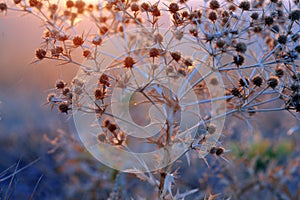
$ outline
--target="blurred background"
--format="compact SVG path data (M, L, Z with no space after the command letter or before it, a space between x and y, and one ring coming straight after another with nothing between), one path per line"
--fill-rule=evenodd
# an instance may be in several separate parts
M0 199L106 199L114 193L116 188L123 194L124 200L132 196L135 200L141 197L148 198L153 188L146 183L129 174L119 174L115 171L104 166L87 153L78 139L73 124L72 118L53 109L46 105L46 98L53 88L56 81L61 78L68 82L76 75L77 67L69 65L59 66L56 62L44 61L30 64L35 61L34 55L35 49L39 47L41 42L41 36L44 30L40 21L31 16L15 12L0 13L0 117ZM225 155L226 160L211 156L207 158L210 168L205 163L193 154L190 167L184 159L179 165L177 184L181 191L197 188L201 191L189 199L202 199L214 193L217 200L231 197L235 199L253 199L257 198L272 199L300 199L300 162L299 149L300 137L299 122L288 113L269 113L262 116L258 114L251 122L254 130L251 134L246 123L234 117L229 117L221 140L223 145L228 151ZM116 187L115 181L121 179Z

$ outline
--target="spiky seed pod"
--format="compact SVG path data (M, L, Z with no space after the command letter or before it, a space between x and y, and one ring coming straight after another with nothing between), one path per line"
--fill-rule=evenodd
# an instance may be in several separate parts
M247 45L245 43L241 42L240 42L236 44L236 51L241 53L245 53L247 50Z
M46 56L46 51L43 49L37 49L35 53L36 57L40 60L44 59Z
M173 3L170 4L169 7L168 6L170 12L174 14L175 13L178 11L179 11L179 7L178 4L173 2Z
M103 133L98 134L97 138L99 142L105 142L106 140L106 134L102 132Z
M233 60L234 64L238 65L236 66L241 66L244 62L244 57L241 55L237 55L233 57Z
M128 56L124 59L123 64L124 68L127 68L132 69L135 63L134 59L132 57Z
M209 124L207 127L207 132L210 134L214 134L216 132L217 128L215 124Z
M224 153L225 149L221 147L218 147L216 151L216 155L219 156L220 156Z
M68 114L69 106L69 104L65 102L61 102L58 107L58 109L60 112Z
M148 12L150 9L150 5L148 3L144 2L141 4L141 10L145 12Z
M298 9L299 10L295 10L290 13L288 17L291 21L299 21L300 17L300 10Z
M79 46L83 45L84 41L82 37L80 36L75 36L73 39L73 43L75 46Z
M232 90L230 91L233 96L241 97L239 96L241 96L240 91L238 88L232 88L234 89L230 89Z
M272 25L274 21L273 17L269 16L265 17L264 21L267 26L268 24L268 26Z
M277 40L278 42L279 43L284 45L285 43L286 45L287 40L287 36L285 35L280 35Z
M267 80L268 86L272 88L273 89L274 89L278 86L279 82L279 81L278 77L274 76L271 77Z
M282 68L278 68L275 70L276 74L275 75L279 78L281 78L284 74L284 70Z
M250 6L251 6L249 1L245 0L246 1L242 1L239 5L239 8L243 9L241 10L246 10L246 11L250 10Z
M59 89L63 89L64 88L66 84L65 85L64 81L60 80L58 80L55 85L56 88Z
M247 87L249 84L249 80L247 78L243 78L246 80L244 81L241 77L239 81L240 86L245 87Z
M252 80L252 82L255 86L260 87L262 85L263 81L263 79L259 76L255 76Z
M259 13L255 12L253 12L250 17L254 20L257 20L259 17Z
M211 0L209 4L209 6L212 10L216 10L220 8L220 3L216 0Z
M135 12L139 11L139 5L136 3L132 3L131 6L131 11Z
M215 11L211 11L210 13L209 11L208 18L209 19L213 22L215 22L217 20L218 16L218 15Z
M171 52L171 56L177 63L181 58L181 53L179 52Z
M149 56L153 58L158 57L160 53L160 50L156 48L151 48L149 52Z

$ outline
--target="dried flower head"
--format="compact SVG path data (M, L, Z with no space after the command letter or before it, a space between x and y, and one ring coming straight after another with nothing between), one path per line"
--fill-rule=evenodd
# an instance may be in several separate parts
M157 44L161 44L163 41L163 36L160 34L158 33L154 35L154 42Z
M150 12L154 17L158 17L162 15L161 14L160 10L157 5L152 5L149 9Z
M54 57L59 57L62 52L63 54L63 47L59 46L57 46L52 49L51 50L51 55Z
M214 22L218 19L218 15L215 11L211 11L210 13L209 11L208 18L209 19L213 22Z
M250 17L254 20L257 20L259 17L259 13L257 12L253 12Z
M279 82L279 81L278 77L274 76L270 77L267 81L268 86L272 88L273 89L274 89L278 86Z
M240 89L235 87L233 88L232 88L230 92L231 92L232 95L237 97L241 97Z
M47 102L50 103L51 103L55 102L56 98L56 94L52 93L48 94L47 98Z
M298 9L293 11L289 14L288 18L292 21L299 21L300 17L300 10Z
M97 45L101 45L102 41L101 37L97 36L93 38L92 43L93 44L97 46Z
M105 98L105 94L101 88L97 88L94 92L95 101L96 100L103 100Z
M37 49L35 53L36 57L41 60L45 58L46 56L46 51L43 49Z
M181 53L178 51L174 52L172 52L170 53L172 58L177 62L181 59Z
M263 80L260 76L256 76L252 79L252 83L256 86L260 87L262 85L263 81Z
M97 138L100 143L101 141L101 143L106 141L106 134L104 132L100 132L102 133L98 134Z
M242 79L244 78L240 78L239 83L241 87L247 87L249 84L249 80L246 78Z
M160 54L160 50L156 48L151 48L149 52L149 56L153 58L158 57Z
M100 34L104 35L105 34L109 31L108 27L104 26L101 26L99 29Z
M209 6L212 10L216 10L220 8L220 4L219 1L215 0L211 0L209 4Z
M285 35L280 35L277 40L278 42L279 43L284 45L285 43L286 45L287 40L287 36Z
M79 46L83 45L84 41L82 37L80 36L75 36L73 39L73 43L75 46Z
M249 1L245 0L246 1L242 1L239 5L239 8L243 9L241 10L246 10L246 11L250 10L250 6L251 6Z
M193 60L190 58L185 58L183 62L185 66L190 67L188 66L193 66Z
M68 8L72 8L75 4L72 0L67 0L66 3L66 7Z
M244 62L244 57L241 55L237 55L233 57L233 63L237 65L237 66L241 66Z
M133 68L133 67L135 63L134 59L132 57L128 56L124 59L123 64L124 68L129 68L129 69Z
M275 75L279 78L283 77L284 73L284 70L282 68L278 67L275 71Z
M139 11L139 5L136 3L132 3L131 6L131 11L135 12Z
M110 78L104 73L100 76L99 80L99 84L103 84L104 86L109 87L110 85Z
M150 10L150 5L148 3L144 2L141 4L141 7L142 11L147 12Z
M70 111L69 104L66 102L61 102L58 107L58 109L60 112L68 114L69 109Z
M221 147L218 147L216 150L216 155L219 156L220 156L224 153L225 149Z
M236 44L236 51L241 53L245 53L247 50L247 45L245 43L241 42L240 42Z
M268 16L264 18L265 24L269 26L272 25L274 21L273 17L269 16Z
M216 46L219 48L223 48L226 43L223 39L218 39L216 43Z
M66 96L67 95L71 93L71 89L68 87L64 87L62 91L62 94Z
M87 49L83 51L83 55L86 59L87 58L91 56L91 51Z
M20 0L14 0L15 5L16 4L18 4L22 1Z
M66 85L66 83L64 81L60 80L58 80L55 85L56 88L59 89L63 89Z
M209 124L207 127L207 132L210 134L214 134L216 132L217 128L215 124Z
M170 4L169 7L168 6L170 12L172 13L176 13L178 10L179 12L179 8L178 4L173 2L173 3Z
M0 3L0 12L8 11L7 10L8 8L6 3Z

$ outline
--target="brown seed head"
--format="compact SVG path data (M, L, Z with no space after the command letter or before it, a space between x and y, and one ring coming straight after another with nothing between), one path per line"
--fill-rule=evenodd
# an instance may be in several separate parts
M218 147L216 151L216 155L219 156L220 156L224 153L225 149L221 147Z
M66 84L65 85L64 81L60 80L58 80L55 85L56 88L59 89L63 89L64 88Z
M150 10L150 5L148 3L144 2L141 4L141 7L142 11L147 12Z
M209 19L213 22L215 22L217 20L218 16L218 15L215 11L211 11L210 13L209 11L208 18Z
M153 58L158 57L160 53L160 50L156 48L151 48L149 52L149 56Z
M131 11L135 12L139 11L139 5L136 3L132 3L131 6Z
M240 42L236 44L236 51L241 53L245 53L247 51L247 47L245 43L241 42Z
M272 88L273 89L274 89L278 86L279 82L279 81L278 77L274 76L271 77L267 80L268 86Z
M82 37L80 36L75 36L73 39L73 43L75 46L79 46L83 45L84 41Z
M181 58L181 54L178 50L177 52L171 52L171 56L177 63Z
M168 6L170 12L172 13L176 13L178 10L179 12L179 8L178 4L173 2L173 3L170 4L169 7Z
M218 10L216 9L220 8L220 3L216 0L211 0L209 4L209 7L213 10Z
M134 59L132 57L128 56L124 59L123 64L124 68L127 68L132 69L135 63Z
M73 1L71 0L67 0L66 2L66 6L67 8L71 8L75 5Z
M246 10L246 11L250 10L250 2L246 0L244 1L243 1L239 4L239 8L243 9L241 10Z
M22 1L20 0L14 0L15 5L16 4L18 4Z
M262 85L263 81L263 80L260 76L256 76L252 79L252 83L256 86L260 87Z
M41 60L46 57L46 51L43 49L37 49L35 53L36 57Z
M99 80L99 84L103 84L104 86L109 87L110 86L110 82L108 81L110 81L108 76L107 75L103 73L100 77Z
M154 42L160 44L163 42L163 36L160 34L158 33L154 35Z
M103 133L98 134L97 138L99 142L105 142L106 140L106 134L102 132Z
M69 108L69 104L65 102L61 102L58 107L58 109L60 112L68 114L68 110L71 110Z

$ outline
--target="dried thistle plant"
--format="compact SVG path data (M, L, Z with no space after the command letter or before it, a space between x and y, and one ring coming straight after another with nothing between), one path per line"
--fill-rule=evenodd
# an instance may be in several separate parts
M177 174L172 168L172 164L190 151L196 151L202 160L208 153L222 158L226 150L217 142L222 130L222 120L229 116L235 116L251 125L249 121L257 112L288 112L299 120L300 108L299 27L300 18L299 1L247 1L219 1L215 0L205 1L200 5L192 1L159 2L110 0L94 4L89 4L82 0L54 3L50 1L34 0L14 0L14 5L0 3L0 12L17 11L34 15L42 21L45 29L42 45L35 51L36 63L46 59L55 60L61 64L71 63L80 68L78 75L70 84L59 80L55 85L55 92L49 95L47 99L52 108L57 107L60 112L77 116L76 120L84 120L85 125L90 125L85 141L89 150L100 160L109 160L110 154L104 155L109 146L118 151L129 151L134 148L141 152L149 150L164 149L163 154L154 154L149 161L132 153L126 158L138 162L135 169L128 167L126 161L118 162L104 161L105 164L123 171L137 173L137 176L157 186L158 197L162 199L185 198L180 194L174 195L173 185ZM173 146L183 145L183 151L174 153ZM157 180L149 171L154 171L160 175ZM81 58L74 56L75 52L81 52ZM197 192L192 190L185 195ZM148 130L149 125L154 128Z

